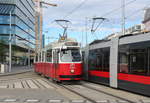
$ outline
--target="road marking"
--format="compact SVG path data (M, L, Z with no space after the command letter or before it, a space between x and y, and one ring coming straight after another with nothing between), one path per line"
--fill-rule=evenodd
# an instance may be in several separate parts
M22 81L22 84L24 88L29 88L29 86L27 85L26 81Z
M47 88L52 89L53 89L55 88L51 86L46 82L40 79L36 79L38 82Z
M44 85L40 83L36 80L31 80L37 85L38 85L39 88L44 89L47 87L43 86Z
M110 101L108 100L103 100L99 101L96 101L96 103L110 103Z
M31 81L33 80L26 80L26 81L30 88L37 89L38 89L38 86Z
M15 82L14 84L14 88L23 88L22 84L20 83L22 82Z
M48 100L48 103L62 103L64 101L62 100Z
M86 100L71 100L71 103L86 103Z
M40 101L41 100L35 99L28 99L24 101L26 102L24 103L36 103Z
M12 84L8 84L8 88L12 89L13 87L14 89L14 85Z
M8 85L0 85L0 88L8 88Z
M3 102L16 102L18 100L16 99L7 99L3 100Z
M141 103L150 103L150 99L148 100L141 100L140 99Z
M117 103L127 103L129 102L121 100L117 100L116 99Z

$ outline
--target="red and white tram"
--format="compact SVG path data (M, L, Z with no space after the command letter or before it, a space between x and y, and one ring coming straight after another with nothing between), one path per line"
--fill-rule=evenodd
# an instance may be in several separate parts
M56 42L54 42L45 47L45 48L42 52L41 58L43 58L42 62L36 62L35 65L34 70L35 68L35 72L39 73L47 77L50 77L52 80L59 81L78 80L81 80L82 74L82 64L81 55L80 46L78 42L75 41L77 40L66 38L68 39L63 40L61 39Z

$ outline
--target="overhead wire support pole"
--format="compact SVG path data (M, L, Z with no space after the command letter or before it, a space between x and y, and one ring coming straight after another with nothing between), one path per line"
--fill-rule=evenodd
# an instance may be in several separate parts
M122 35L125 35L125 18L126 20L125 15L125 0L120 1L122 2Z
M28 68L30 68L31 65L30 60L31 60L30 55L31 51L30 53L30 37L28 33ZM29 34L30 33L30 29L29 28L28 32Z
M40 54L42 47L42 43L38 43L41 41L42 41L42 32L43 24L42 26L43 22L43 15L42 4L44 4L50 6L55 6L56 8L57 4L53 4L45 2L41 0L36 0L37 4L37 14L38 12L37 16L37 20L39 15L40 17L40 34L39 32L40 36L40 41L38 38L37 40L38 36L38 32L37 34L37 38L35 39L37 39L36 44L37 48L36 52L38 52L35 54L38 54L38 63L40 60ZM39 27L35 28L38 29L35 31L38 31ZM37 22L38 24L38 19Z
M88 19L86 16L85 27L86 39L86 46L88 43L87 31Z
M9 33L9 72L11 72L12 66L12 32L11 34L12 30L12 19L11 21L12 17L12 12L10 10L10 19L9 30L10 28Z

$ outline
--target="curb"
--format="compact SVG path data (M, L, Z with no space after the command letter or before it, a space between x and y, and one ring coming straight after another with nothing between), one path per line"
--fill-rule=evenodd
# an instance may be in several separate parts
M0 74L0 77L5 76L9 76L19 74L25 73L33 71L33 69L29 69L31 70L24 70L17 72L8 73Z

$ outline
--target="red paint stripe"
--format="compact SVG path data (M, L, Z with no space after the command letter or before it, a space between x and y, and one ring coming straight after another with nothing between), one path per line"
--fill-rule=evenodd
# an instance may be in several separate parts
M119 73L118 75L118 79L121 80L123 80L131 82L143 84L150 85L150 76L145 76L137 75L129 74ZM94 70L90 70L89 73L91 75L101 77L109 78L110 77L109 72L98 71Z
M105 72L101 71L92 70L88 72L90 73L88 74L101 77L109 78L110 77L109 72Z
M144 76L136 75L128 74L120 73L119 72L118 77L119 80L123 80L137 83L146 84L150 85L150 76Z

